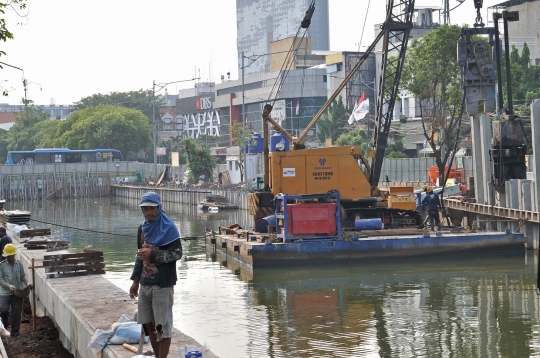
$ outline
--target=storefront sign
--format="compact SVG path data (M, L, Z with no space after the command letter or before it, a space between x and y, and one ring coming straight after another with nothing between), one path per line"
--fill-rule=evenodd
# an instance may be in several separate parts
M196 110L198 111L212 108L212 98L210 97L201 97L195 99L196 103Z
M220 136L220 128L221 122L220 120L219 111L211 111L209 112L205 112L186 115L176 115L177 131L183 131L185 136L193 138L197 138L201 135Z

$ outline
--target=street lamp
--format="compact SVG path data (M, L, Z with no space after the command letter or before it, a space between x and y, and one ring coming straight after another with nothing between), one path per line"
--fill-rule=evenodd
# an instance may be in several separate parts
M36 82L29 82L25 79L23 79L23 83L25 95L25 104L27 104L27 89L28 85L33 84L39 85L40 87L40 91L42 91L42 85Z
M193 78L186 80L175 81L164 83L160 83L156 84L154 79L153 83L152 92L153 98L152 96L153 112L152 114L153 118L153 141L154 163L154 176L157 180L157 151L156 153L157 145L157 137L158 131L156 118L155 113L156 96L155 98L156 89L156 85L160 87L156 91L159 91L168 85L176 83L198 80L200 78Z

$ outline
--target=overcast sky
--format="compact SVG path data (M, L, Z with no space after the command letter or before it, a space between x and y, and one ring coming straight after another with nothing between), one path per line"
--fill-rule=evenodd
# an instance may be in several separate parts
M0 57L0 61L22 68L28 82L27 97L37 104L69 104L96 93L150 89L154 80L163 83L191 79L199 75L205 80L220 81L221 75L231 71L231 79L237 79L236 30L236 0L154 0L150 1L132 0L101 0L85 1L63 0L29 0L27 18L18 17L11 11L6 14L9 28L16 38L0 45L7 55ZM362 43L366 47L374 38L374 24L384 22L385 4L382 0L329 0L330 34L330 49L337 51L354 51L358 49L367 9L370 2ZM0 86L9 91L9 97L0 98L0 103L19 104L24 96L21 71L5 66L0 72ZM450 14L452 24L474 23L475 15L473 0L468 0ZM168 93L175 93L179 89L193 87L193 82L168 85ZM442 0L416 0L417 5L442 6ZM486 8L502 1L485 0L482 15L486 23ZM451 8L458 4L457 0L450 0Z

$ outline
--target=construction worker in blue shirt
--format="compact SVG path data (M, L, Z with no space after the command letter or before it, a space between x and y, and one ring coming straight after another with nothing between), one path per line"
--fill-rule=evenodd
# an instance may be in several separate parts
M439 209L441 209L441 204L439 198L437 194L433 192L433 187L429 186L426 191L426 195L422 201L422 205L428 207L428 218L430 225L431 230L434 230L434 224L436 224L439 232L441 229L441 225L439 215Z

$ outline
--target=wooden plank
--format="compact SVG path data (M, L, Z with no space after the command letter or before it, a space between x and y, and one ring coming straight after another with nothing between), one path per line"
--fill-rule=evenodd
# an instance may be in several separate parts
M44 256L44 260L60 260L68 258L92 257L99 256L103 256L103 252L101 251L97 251L96 249L96 251L80 253L70 254L47 255Z
M68 277L85 276L91 274L105 274L105 270L98 270L100 271L86 272L80 272L60 273L55 273L47 274L48 278L59 278Z
M83 248L83 253L97 253L95 252L103 254L103 251L93 249L89 249L85 248L84 250Z
M45 228L47 229L35 229L21 230L20 233L20 237L22 238L38 236L42 236L51 235L51 229L49 228Z
M106 266L105 265L104 263L92 263L94 264L82 265L68 265L52 266L45 269L45 272L59 272L78 271L82 271L84 270L89 271L93 271L97 269L102 269Z
M30 240L25 243L24 246L35 244L43 244L60 243L65 243L69 244L70 243L69 241L53 240Z
M69 247L69 245L56 245L50 246L48 245L46 249L48 253L49 252L63 250L67 250Z
M27 250L35 250L46 249L48 248L44 245L32 245L30 246L26 246Z
M68 264L85 263L104 262L103 256L99 256L97 257L93 257L87 258L89 257L83 258L73 258L62 260L49 260L43 261L44 265L49 266L56 263L63 264Z
M82 263L96 263L103 262L103 256L99 257L87 258L78 258L63 260L53 260L43 261L43 266L46 267L53 266L59 263L75 264Z

